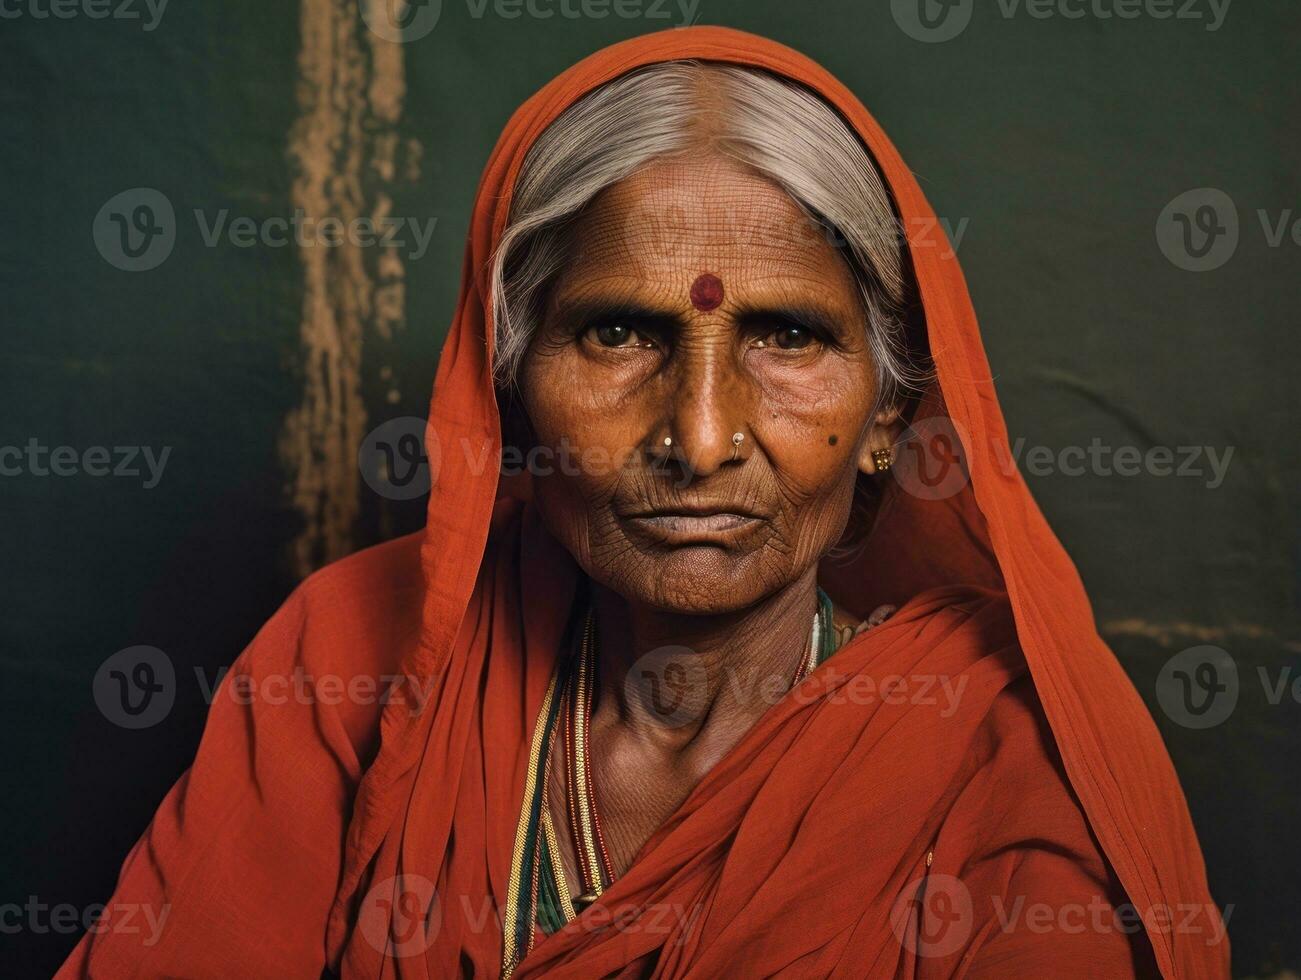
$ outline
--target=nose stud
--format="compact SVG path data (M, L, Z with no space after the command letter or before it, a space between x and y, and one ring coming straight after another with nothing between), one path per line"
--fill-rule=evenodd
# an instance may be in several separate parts
M735 460L740 447L745 437L742 432L737 432L732 436L733 450L731 459Z
M671 447L672 443L672 437L664 437L663 444L666 448Z

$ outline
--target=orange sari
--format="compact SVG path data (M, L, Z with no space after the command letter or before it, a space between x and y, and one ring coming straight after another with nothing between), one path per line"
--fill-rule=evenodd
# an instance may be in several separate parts
M656 33L600 51L556 78L516 112L487 164L473 213L458 308L438 369L426 440L436 471L425 532L362 552L307 579L240 657L216 697L195 763L172 790L126 861L109 907L144 905L162 920L158 932L107 928L86 935L59 976L352 977L542 976L797 977L1228 976L1228 946L1178 782L1148 712L1096 630L1077 572L1013 471L1003 422L962 274L921 191L889 140L852 94L813 62L778 44L732 30L704 27ZM953 450L958 486L893 482L860 560L821 568L821 583L840 605L861 615L884 601L902 605L889 622L854 639L772 707L644 846L626 873L564 930L535 939L517 966L503 959L503 927L511 921L515 851L535 723L555 666L579 571L536 520L526 489L503 485L491 461L501 446L486 298L489 257L506 224L513 184L527 150L546 126L583 94L632 68L685 57L760 67L808 86L838 110L874 155L892 191L907 234L938 380L913 421L923 466ZM310 697L267 697L290 677L304 677ZM924 434L954 432L961 444Z

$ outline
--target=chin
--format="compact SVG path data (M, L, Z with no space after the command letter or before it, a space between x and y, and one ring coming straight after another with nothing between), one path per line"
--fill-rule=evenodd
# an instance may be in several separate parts
M595 569L588 574L628 600L665 611L687 615L718 615L736 612L752 606L787 584L790 577L777 574L771 567L760 568L760 556L754 552L737 553L712 545L685 545L668 550L640 554L634 567L608 578Z

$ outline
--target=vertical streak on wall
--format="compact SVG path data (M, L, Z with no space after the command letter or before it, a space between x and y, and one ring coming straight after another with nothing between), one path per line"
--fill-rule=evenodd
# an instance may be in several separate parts
M363 499L356 458L366 428L367 413L363 395L363 347L368 334L390 338L404 321L404 265L397 249L365 247L348 240L328 246L317 243L314 232L321 218L338 218L346 227L360 219L379 219L392 213L392 185L397 177L398 130L405 91L402 48L365 29L356 0L300 0L300 44L296 98L299 114L289 134L288 156L293 169L292 204L304 214L307 244L296 244L304 278L297 368L302 377L302 401L286 418L280 444L291 504L303 517L303 528L292 544L291 565L300 576L352 550Z

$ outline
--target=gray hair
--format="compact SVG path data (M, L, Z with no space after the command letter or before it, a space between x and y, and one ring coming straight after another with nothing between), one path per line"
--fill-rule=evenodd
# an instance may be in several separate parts
M495 331L495 381L501 388L513 385L522 358L543 315L548 288L568 257L567 229L595 195L655 160L683 152L704 143L760 172L781 186L842 251L860 287L868 315L865 327L878 374L879 404L891 404L902 391L918 389L924 378L909 356L904 316L910 300L901 229L884 181L862 143L829 105L804 88L756 69L680 60L651 66L604 84L563 112L530 148L517 181L508 224L491 265L491 292Z

